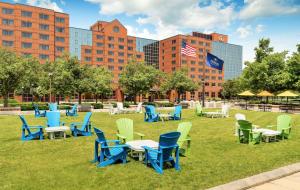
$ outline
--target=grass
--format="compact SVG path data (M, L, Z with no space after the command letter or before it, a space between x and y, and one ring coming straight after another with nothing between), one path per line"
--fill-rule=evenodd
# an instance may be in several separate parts
M52 140L46 139L42 141L37 140L26 142L20 141L21 129L21 123L17 116L0 116L0 179L1 189L124 189L203 189L221 184L300 161L300 115L292 115L294 124L291 139L274 143L263 143L259 145L251 146L237 143L237 139L233 134L235 121L233 116L237 111L231 111L231 118L221 119L213 119L196 117L193 110L183 110L183 121L190 121L194 124L190 133L192 140L191 154L187 157L180 157L181 172L171 169L166 169L163 175L159 175L151 168L147 167L140 162L130 158L127 164L116 164L103 168L96 168L95 164L90 163L93 157L93 150L95 135L91 137L83 137ZM114 121L118 118L126 117L134 120L135 131L144 133L147 139L158 140L159 135L165 132L176 130L179 122L175 121L152 123L143 123L143 114L114 115L110 116L106 113L93 113L92 120L93 125L104 130L107 139L115 139L116 126ZM248 120L262 127L271 124L275 124L278 113L274 113L246 111L238 111L246 114ZM35 118L30 115L26 117L30 125L45 125L45 118ZM62 117L63 122L81 121L84 115L82 112L79 117Z

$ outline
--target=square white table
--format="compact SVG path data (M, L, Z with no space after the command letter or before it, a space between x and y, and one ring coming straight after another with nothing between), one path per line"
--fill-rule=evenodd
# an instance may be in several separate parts
M159 114L159 116L163 122L170 119L171 115L169 114Z
M70 130L71 129L67 126L60 126L56 127L49 127L45 128L45 131L48 133L51 140L54 139L55 139L55 133L60 132L58 133L63 134L64 138L66 138L66 131Z
M270 139L273 138L275 142L276 140L276 136L281 134L279 133L281 132L277 131L268 129L258 128L257 129L253 129L254 132L261 132L264 137L266 138L265 141L266 142L270 142Z
M133 152L137 153L139 158L139 161L142 161L143 159L143 154L145 150L144 149L142 146L147 146L154 149L157 149L159 145L159 143L151 140L136 140L134 141L130 141L126 143L129 147L131 150L131 156L133 156Z

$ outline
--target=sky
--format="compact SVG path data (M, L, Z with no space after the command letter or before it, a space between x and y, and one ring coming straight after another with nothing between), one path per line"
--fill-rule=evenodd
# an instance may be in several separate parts
M255 54L253 49L257 46L259 38L271 38L271 45L275 51L282 51L287 50L290 52L296 51L296 44L300 43L300 0L199 0L2 0L5 2L27 4L52 9L56 11L68 13L70 16L70 26L87 29L98 20L110 21L117 18L127 29L129 35L159 40L168 37L179 34L189 34L193 31L208 33L215 32L229 35L229 43L243 45L243 61L253 61Z

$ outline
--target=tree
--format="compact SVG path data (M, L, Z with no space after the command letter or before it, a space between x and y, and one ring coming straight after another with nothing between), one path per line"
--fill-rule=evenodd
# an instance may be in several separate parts
M255 47L255 56L256 54L255 60L260 63L263 59L264 58L269 55L269 54L273 52L273 47L270 47L270 39L267 39L263 38L259 40L259 44L258 47Z
M286 87L287 89L291 89L295 90L300 91L300 51L293 53L293 55L287 60L287 64L286 69L289 76L288 77L288 83ZM298 51L300 46L298 43Z
M300 55L300 44L295 45L297 46L297 53L299 53Z
M0 48L0 93L4 100L4 107L8 107L8 103L9 93L13 93L19 86L20 88L20 83L21 83L25 74L25 69L24 69L22 57L18 56L13 52L7 49Z
M223 97L227 99L231 99L237 97L238 95L242 90L241 82L239 78L235 78L237 79L228 80L223 83L222 88L222 93Z
M132 59L125 67L122 72L119 81L119 83L124 93L130 96L134 97L134 103L136 103L136 101L135 97L138 95L145 94L150 91L150 89L159 84L161 75L159 70L156 69L152 66L147 65L143 63L139 63L134 59Z
M96 97L96 104L97 102L98 96L101 96L102 100L102 104L103 102L104 96L105 96L111 93L112 92L112 88L111 83L113 79L113 76L111 72L107 69L103 67L97 67L93 69L93 89L94 89L93 91Z
M188 70L185 68L179 70L174 72L170 75L167 78L164 82L161 87L162 90L166 92L173 90L174 90L177 92L178 96L178 102L180 102L180 96L187 91L192 91L196 90L199 86L193 80L188 77Z

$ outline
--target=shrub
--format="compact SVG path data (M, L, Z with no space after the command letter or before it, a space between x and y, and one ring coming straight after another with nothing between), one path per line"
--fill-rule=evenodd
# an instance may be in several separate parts
M174 107L174 103L170 102L161 102L157 103L159 107Z
M126 102L123 103L124 108L129 108L130 107L130 103Z
M144 102L143 105L151 105L157 107L157 104L154 102Z
M92 104L94 108L95 109L103 109L103 104L101 103L94 103Z

